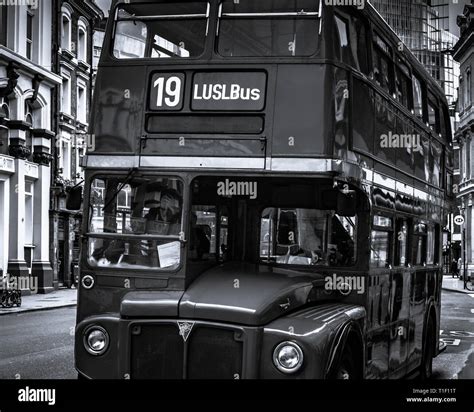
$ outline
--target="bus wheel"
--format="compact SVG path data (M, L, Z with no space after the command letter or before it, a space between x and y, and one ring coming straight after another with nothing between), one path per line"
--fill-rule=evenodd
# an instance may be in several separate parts
M335 370L334 379L341 380L351 380L356 379L356 369L354 361L354 358L352 354L352 350L350 348L346 348L337 368Z
M420 369L420 376L422 380L426 380L431 378L432 374L432 367L434 355L434 327L432 319L429 319L428 327L423 348L423 352L422 363Z

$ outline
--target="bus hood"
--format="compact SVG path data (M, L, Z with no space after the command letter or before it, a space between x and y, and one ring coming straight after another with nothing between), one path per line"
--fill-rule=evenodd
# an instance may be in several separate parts
M179 306L179 317L189 319L202 319L257 326L266 324L277 318L306 304L312 299L312 293L317 283L322 283L322 276L320 281L312 277L284 269L241 263L229 263L211 269L200 276L186 291L181 299Z

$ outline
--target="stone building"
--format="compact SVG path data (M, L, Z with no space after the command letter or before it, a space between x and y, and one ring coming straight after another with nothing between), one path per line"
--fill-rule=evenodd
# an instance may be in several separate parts
M54 141L55 116L54 101L56 87L62 83L52 66L52 32L53 0L30 1L26 0L12 5L0 5L0 272L4 275L17 276L27 280L23 293L35 292L46 293L54 290L54 280L50 260L49 247L50 241L49 220L51 169L51 148Z
M79 234L81 215L67 210L65 203L67 189L82 183L83 175L80 165L80 160L91 140L87 135L89 110L91 105L93 77L92 63L94 56L93 39L94 27L104 18L101 10L92 0L55 0L56 8L53 25L56 29L56 40L53 46L54 51L53 62L56 72L61 76L62 82L58 91L57 110L57 135L54 146L51 224L51 245L50 254L54 272L60 285L70 286L73 281L74 266L77 262L79 246Z
M455 136L459 149L459 173L458 202L460 213L465 217L465 222L462 227L462 256L466 266L467 274L472 277L474 273L474 207L473 203L474 193L474 104L473 98L474 92L472 77L472 71L474 67L474 3L465 7L464 14L458 17L461 37L454 49L454 57L460 64L460 80L458 105L459 121Z

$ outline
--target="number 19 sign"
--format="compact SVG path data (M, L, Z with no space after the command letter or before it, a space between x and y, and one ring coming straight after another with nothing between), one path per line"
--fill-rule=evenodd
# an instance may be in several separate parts
M184 83L185 75L182 73L155 73L152 77L150 95L150 110L176 111L181 110L183 106Z

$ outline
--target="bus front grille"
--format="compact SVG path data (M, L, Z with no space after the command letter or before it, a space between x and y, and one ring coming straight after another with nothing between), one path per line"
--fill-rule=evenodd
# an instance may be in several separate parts
M157 324L136 326L132 327L131 344L131 379L138 379L240 379L242 372L243 343L236 338L237 334L235 330L212 327L204 325L195 325L185 343L176 324Z

